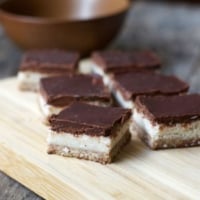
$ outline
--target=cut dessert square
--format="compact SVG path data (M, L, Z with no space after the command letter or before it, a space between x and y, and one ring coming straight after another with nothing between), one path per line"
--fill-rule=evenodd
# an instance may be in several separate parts
M66 76L61 76L45 78L41 79L40 86L39 101L41 110L47 119L52 115L57 114L62 110L71 104L72 102L77 101L85 102L86 103L101 106L110 106L112 103L112 99L110 94L107 89L104 85L101 78L96 76L84 75L70 75Z
M53 49L55 50L34 50L28 51L24 54L18 74L19 85L20 89L25 90L37 91L39 87L39 82L41 78L46 77L64 74L73 73L76 71L80 55L76 52L73 52L61 50Z
M52 116L49 120L51 129L48 138L48 154L56 154L64 156L75 157L88 160L99 162L105 164L110 163L120 150L125 145L130 141L129 124L131 114L131 110L115 107L100 107L86 104L78 102L75 102L68 107L57 115Z
M108 85L109 79L109 75L115 73L128 72L138 70L155 70L159 68L161 66L159 58L153 53L149 51L136 52L126 51L97 51L92 54L91 58L92 64L92 68L93 72L103 77L104 83Z
M196 94L190 94L192 95L173 96L163 97L165 96L151 97L137 97L135 103L135 109L133 117L134 121L134 127L138 135L150 148L155 149L173 148L182 147L187 147L196 146L200 145L200 95Z
M115 97L115 98L121 106L125 108L129 108L133 109L134 107L134 102L136 97L142 95L149 96L164 95L168 96L171 95L175 95L187 92L189 87L188 84L173 76L169 76L163 75L156 73L150 72L146 72L142 71L144 72L133 72L116 74L112 76L111 85L112 83L112 92Z

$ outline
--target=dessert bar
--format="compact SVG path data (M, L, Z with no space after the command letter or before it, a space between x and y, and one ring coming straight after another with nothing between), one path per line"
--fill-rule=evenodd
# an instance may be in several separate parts
M127 72L129 73L125 73L115 74L112 78L110 85L111 83L112 92L118 102L122 107L127 108L134 108L134 102L136 97L142 95L150 96L163 95L169 96L170 95L176 95L181 94L187 92L189 87L188 84L177 78L173 76L169 76L163 75L157 73L149 72Z
M20 89L24 90L28 90L37 91L39 87L39 82L41 78L63 74L75 73L78 63L80 55L77 52L73 52L61 50L55 50L57 49L53 50L34 50L28 51L24 54L20 67L18 74L19 85Z
M66 107L75 101L79 101L84 102L90 104L101 106L110 106L112 103L112 99L110 94L107 89L104 85L102 81L101 77L86 75L69 75L67 76L58 76L45 78L41 79L40 85L40 89L39 98L40 107L43 113L47 118L53 114L57 114Z
M122 148L124 146L130 141L129 125L131 113L131 110L115 107L100 107L86 104L78 102L75 102L72 104L57 115L53 115L49 120L50 124L50 132L48 136L48 154L55 154L89 160L99 162L103 164L110 163Z
M196 146L200 145L200 95L196 94L189 94L191 95L173 96L144 97L137 97L135 103L135 109L133 117L135 129L138 135L150 148L155 149L171 148L182 147L187 147Z
M155 70L159 69L161 65L160 62L159 58L153 53L149 51L136 52L126 51L98 51L93 53L91 57L92 63L92 68L93 72L103 77L103 79L106 85L109 81L109 74L117 73L134 71L139 70Z

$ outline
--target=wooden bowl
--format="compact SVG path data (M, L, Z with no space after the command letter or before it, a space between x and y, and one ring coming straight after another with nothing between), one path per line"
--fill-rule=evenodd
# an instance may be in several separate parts
M84 54L89 54L92 50L104 48L116 35L119 31L124 20L130 4L129 0L53 0L10 0L0 4L0 19L9 37L17 44L21 47L26 49L35 48L62 48L72 50L77 50Z

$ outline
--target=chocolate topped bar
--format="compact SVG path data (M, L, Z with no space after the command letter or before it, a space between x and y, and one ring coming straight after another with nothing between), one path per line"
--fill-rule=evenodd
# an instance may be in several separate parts
M98 100L100 99L105 102L110 102L111 98L109 93L105 87L104 86L101 78L99 77L92 76L88 75L70 75L66 76L60 76L45 78L41 80L40 85L40 90L41 94L48 104L54 105L57 106L66 106L67 102L70 103L76 100L77 101L81 101L79 100L86 101L88 100L93 101Z
M49 119L52 130L57 132L58 133L66 132L70 132L74 134L83 134L99 136L108 136L112 135L113 127L118 124L122 124L127 120L128 120L131 114L130 110L117 107L102 107L94 106L78 102L74 102L74 103L64 110L57 115L54 115Z
M22 61L20 68L21 71L30 71L44 73L52 73L69 72L73 72L76 70L78 62L80 58L79 54L80 53L61 50L53 49L55 50L32 50L25 53L23 58Z
M137 97L135 102L136 108L139 112L141 112L151 120L151 121L159 123L168 124L173 125L171 124L180 123L185 123L200 119L200 95L198 94L188 94L190 95L173 96L163 97L165 96L149 97Z
M128 72L130 73L125 73L115 74L113 78L114 84L115 89L121 91L121 92L125 99L135 99L136 96L141 95L162 95L160 94L167 95L172 95L182 93L188 91L189 86L188 85L188 84L173 76L168 76L155 73L145 72Z
M160 68L160 61L157 56L153 53L149 51L138 52L134 52L114 51L105 51L103 52L95 52L92 54L92 58L93 62L103 69L106 72L119 72L136 70L141 69L155 69Z

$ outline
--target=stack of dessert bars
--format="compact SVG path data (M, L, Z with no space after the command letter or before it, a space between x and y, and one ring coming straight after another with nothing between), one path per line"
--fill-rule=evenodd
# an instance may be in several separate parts
M195 146L200 145L200 94L187 94L189 87L187 83L172 75L164 75L160 73L161 64L159 59L154 53L147 51L140 52L122 51L96 51L91 54L90 63L90 74L81 74L84 70L84 66L79 66L80 58L80 53L61 50L35 50L26 52L22 60L18 75L20 89L26 91L34 91L38 92L38 102L45 122L49 127L49 133L47 137L48 147L48 153L90 160L99 162L103 164L110 163L126 144L130 141L131 133L137 136L152 149L159 149Z

